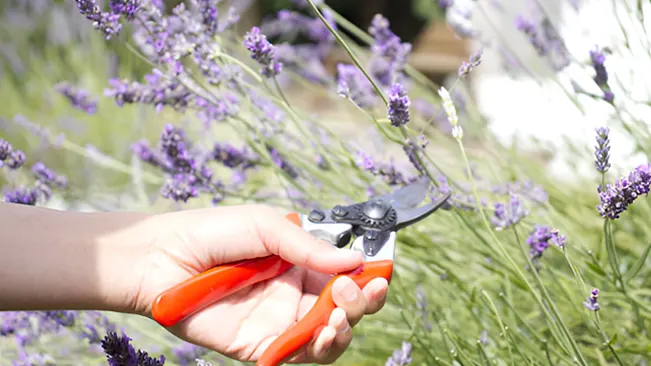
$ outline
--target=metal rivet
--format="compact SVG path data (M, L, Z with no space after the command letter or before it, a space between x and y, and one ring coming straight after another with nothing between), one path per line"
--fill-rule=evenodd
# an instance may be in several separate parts
M311 211L308 216L309 220L313 222L319 222L324 220L325 218L325 213L322 211L318 209L315 209Z
M334 215L339 216L344 216L347 214L347 210L342 206L340 205L338 205L334 207L332 211Z

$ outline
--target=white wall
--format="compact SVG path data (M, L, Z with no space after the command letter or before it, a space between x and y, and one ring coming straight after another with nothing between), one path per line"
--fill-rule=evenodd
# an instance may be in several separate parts
M594 143L594 128L603 125L611 126L611 165L629 170L647 159L642 155L628 156L633 150L633 141L615 127L620 124L614 120L614 109L605 102L592 101L585 97L581 98L586 113L578 110L550 75L541 68L542 64L529 45L527 40L514 26L515 15L523 11L530 13L531 2L500 0L503 11L499 11L490 3L497 0L479 0L473 11L474 22L486 38L497 40L494 36L497 30L522 60L539 74L547 77L531 78L519 72L521 80L515 81L504 71L494 49L485 50L483 63L476 71L473 84L480 108L490 119L493 131L506 143L516 136L526 138L537 137L557 149L560 155L551 166L550 173L571 179L574 175L565 160L571 158L560 135L566 136L593 152ZM601 0L583 1L578 12L570 6L570 1L538 0L540 4L553 16L552 22L561 26L560 30L573 57L588 64L582 69L574 64L561 74L561 82L568 91L572 92L569 75L594 92L600 92L591 80L593 72L589 64L589 51L594 44L611 47L615 53L607 58L606 65L609 72L611 87L615 93L616 104L623 105L638 117L651 122L651 109L634 105L625 95L635 93L635 99L651 100L648 90L651 85L651 70L649 38L634 35L633 28L639 28L639 22L627 14L625 0L618 1L618 13L628 31L634 51L621 50L623 39L619 24L614 14L612 1ZM593 159L581 159L581 173L594 174ZM648 13L650 6L644 2ZM536 80L542 81L543 85L539 86Z

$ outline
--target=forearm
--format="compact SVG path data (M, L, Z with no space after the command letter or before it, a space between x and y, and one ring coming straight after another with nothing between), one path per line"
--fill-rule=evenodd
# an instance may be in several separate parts
M137 270L137 261L148 248L143 227L147 222L147 215L130 213L89 213L65 212L0 202L0 310L50 310L59 309L76 310L89 309L131 312L131 297L137 289L132 288L137 281L133 277Z

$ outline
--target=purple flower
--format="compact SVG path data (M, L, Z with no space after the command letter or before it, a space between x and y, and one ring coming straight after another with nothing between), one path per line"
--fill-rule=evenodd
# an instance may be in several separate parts
M4 162L10 155L12 153L13 149L13 148L9 142L5 140L1 139L0 140L0 161Z
M547 54L547 46L544 41L540 36L538 32L535 24L530 20L525 18L521 15L518 15L515 20L515 24L516 28L524 33L529 39L529 41L538 53L538 54L542 56Z
M97 98L91 98L90 93L86 91L79 88L76 88L65 82L55 85L55 89L65 97L66 97L73 107L77 109L81 110L89 114L95 114L97 110Z
M374 172L376 168L375 169L375 164L373 159L370 155L365 152L361 150L357 152L357 157L356 162L357 166L366 171Z
M553 245L562 249L565 247L566 237L559 232L558 230L549 228L548 226L536 225L534 229L525 241L530 246L530 253L533 259L539 258L550 245Z
M186 342L182 342L182 344L174 348L172 351L176 357L180 366L186 366L195 365L196 360L207 353L211 350Z
M356 66L351 64L345 64L341 63L337 65L338 82L337 89L338 94L343 97L351 100L361 108L367 108L371 107L375 104L376 98L373 88L370 82Z
M451 0L442 2L445 7L445 15L447 23L460 38L475 38L479 35L479 31L473 27L472 15L474 4L473 0Z
M418 172L422 174L425 171L418 158L422 161L424 160L424 156L422 154L418 154L424 149L425 146L416 144L416 143L410 140L407 144L403 145L403 150L406 154L410 162Z
M468 61L463 61L461 65L458 70L458 76L463 77L469 74L473 69L477 67L481 64L483 52L483 48L481 48L471 55Z
M295 179L299 177L298 169L289 163L283 155L274 148L270 146L267 146L267 150L268 150L271 156L273 163L292 179Z
M651 182L651 166L647 163L637 167L627 175L616 180L614 185L607 184L605 188L600 186L598 189L601 203L596 207L602 217L612 219L618 219L623 212L641 195L648 195Z
M105 90L105 95L114 98L116 104L121 107L127 104L148 104L154 106L157 111L161 111L164 106L169 106L178 111L183 112L193 102L194 95L176 80L164 76L158 69L154 69L153 72L145 77L146 81L144 85L137 82L131 82L127 80L113 79L109 80L109 85L112 87Z
M67 179L65 176L59 175L50 169L42 162L36 162L32 167L32 172L37 180L50 187L55 186L59 188L65 188L67 184Z
M239 149L230 144L215 143L212 153L213 159L221 163L225 166L232 169L238 168L242 170L248 169L257 166L260 162L258 156L251 153L244 147Z
M88 340L88 344L100 345L102 341L102 337L100 335L100 329L102 332L115 331L116 327L105 315L98 311L85 311L83 319L83 327L80 331L80 338Z
M212 0L198 0L198 5L201 16L201 20L207 32L211 35L215 35L219 31L218 26L218 1Z
M163 366L165 362L165 357L162 355L157 359L150 357L148 353L142 350L136 350L130 343L132 339L125 334L119 336L115 331L109 331L102 341L101 345L109 365L112 366Z
M440 9L444 11L453 4L453 0L438 0L437 3Z
M536 51L538 55L549 59L553 68L558 71L566 67L570 62L570 56L565 44L549 19L543 13L540 9L536 9L534 13L537 19L535 21L518 15L515 20L515 24L516 28L525 34L528 38L530 43Z
M502 203L498 202L494 204L495 211L491 221L496 228L502 230L517 224L521 220L528 214L528 210L525 207L522 202L515 194L511 193L508 206Z
M108 40L120 33L122 26L119 22L120 14L118 14L107 12L102 12L100 8L94 0L74 0L81 14L85 16L87 19L91 20L94 28L101 31L107 40Z
M372 62L371 69L375 77L383 86L388 87L394 83L401 81L403 71L406 65L407 57L411 51L412 47L410 43L403 43L400 38L391 31L389 27L389 22L385 17L380 14L376 14L372 20L369 30L374 39L371 49L374 55Z
M14 311L9 311L7 312L0 312L0 336L6 336L11 335L15 333L20 330L30 328L31 324L28 312Z
M393 161L387 163L374 161L374 159L364 151L358 151L356 161L357 166L362 169L369 172L374 175L382 177L385 182L390 185L400 185L408 183L411 179L405 178L402 172L399 171Z
M388 116L393 126L398 127L402 126L409 122L410 117L409 112L410 101L404 88L401 84L397 83L392 85L389 91L389 97Z
M199 191L197 187L198 181L195 175L178 173L167 179L161 190L161 196L176 201L187 202L191 198L198 197Z
M254 26L244 37L243 43L247 50L249 50L251 54L251 58L258 62L261 67L260 71L262 75L268 78L278 75L282 70L282 63L275 61L275 47L269 42L264 34L263 35L258 27Z
M587 300L583 302L584 307L592 311L597 311L601 308L600 307L598 303L599 289L595 288L592 289L590 293Z
M114 14L121 14L125 16L129 20L133 20L136 13L140 8L140 0L110 0L109 5L111 9Z
M394 350L393 355L386 360L385 366L399 366L410 365L413 361L411 354L412 350L412 346L409 342L403 341L401 349Z
M168 123L161 133L157 150L150 149L146 141L139 141L133 145L132 150L139 159L163 171L167 176L164 184L161 189L161 196L180 202L186 202L191 198L198 197L201 192L213 194L214 202L221 201L224 189L222 182L213 178L213 171L206 166L207 161L211 158L210 153L205 153L194 147L187 137L185 131Z
M26 160L26 157L23 151L21 150L14 149L12 145L7 141L0 138L0 167L6 166L9 169L14 170L18 169L23 166Z
M595 161L596 169L600 172L604 173L610 168L609 157L610 146L609 145L610 142L609 137L609 127L601 127L596 129L596 139L597 145L595 148Z
M67 184L67 177L57 174L48 168L42 162L38 162L33 165L31 170L35 180L35 185L31 187L22 186L17 188L4 190L4 201L11 203L35 206L40 197L47 201L50 197L53 188L65 188ZM14 150L12 146L7 141L0 139L0 167L6 166L9 169L16 170L22 168L26 160L25 154L20 150Z
M602 49L596 46L590 51L590 57L592 65L595 71L595 75L593 79L597 85L602 91L604 100L612 104L614 100L614 95L610 89L608 82L608 73L604 65L606 57Z

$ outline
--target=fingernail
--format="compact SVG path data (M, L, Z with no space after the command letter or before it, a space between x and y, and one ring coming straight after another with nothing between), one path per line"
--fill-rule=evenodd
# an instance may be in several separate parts
M351 302L355 301L358 295L359 290L357 286L354 282L349 282L351 283L346 284L342 290L342 293L341 291L343 297L346 301Z

